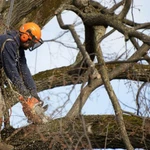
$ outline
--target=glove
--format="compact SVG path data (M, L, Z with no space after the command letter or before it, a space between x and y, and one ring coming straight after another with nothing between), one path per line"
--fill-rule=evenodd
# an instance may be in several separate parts
M30 90L30 95L35 98L39 100L40 101L41 101L38 95L36 90L35 89L31 89L33 90Z
M29 98L29 96L26 100L23 96L20 96L19 99L21 102L22 103L26 103L26 106L27 104L29 108L33 109L35 106L36 105L41 105L41 101L40 101L34 97Z

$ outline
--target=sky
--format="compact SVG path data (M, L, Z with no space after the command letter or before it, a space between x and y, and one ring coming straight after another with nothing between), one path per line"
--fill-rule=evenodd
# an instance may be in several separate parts
M48 42L50 43L45 43L39 48L32 52L27 51L26 54L28 65L32 74L35 74L39 72L60 67L67 66L73 63L75 59L78 52L77 50L70 48L66 48L60 44L53 42ZM60 117L65 115L71 107L78 95L81 89L81 85L76 85L72 91L72 86L61 87L48 90L40 92L39 95L44 102L49 105L49 109L46 113L54 118ZM111 102L103 86L95 90L90 96L82 111L83 114L113 114L114 112L112 107ZM135 112L134 107L135 109L135 92L138 86L137 82L130 82L126 80L112 80L111 83L120 102L123 110ZM117 53L122 53L126 47L122 35L117 32L113 33L108 39L104 40L101 45L103 50L104 56L116 56ZM147 0L134 0L135 4L134 5L134 19L138 22L147 22L150 20L148 15L149 15L149 1ZM55 17L43 27L42 32L42 39L45 40L53 39L65 31L59 28L59 26ZM11 123L14 127L18 127L22 126L27 125L27 121L21 109L21 105L19 103L14 107L12 108L13 112L11 116ZM65 23L72 23L76 20L81 21L74 13L68 12L64 12L63 17ZM76 47L70 33L69 33L62 37L61 36L61 41L64 42L70 46ZM82 33L83 29L82 25L76 28L82 41L84 41L84 37ZM131 11L127 18L132 18L132 14ZM132 45L128 44L127 48L131 50L131 46ZM102 2L106 4L106 0Z

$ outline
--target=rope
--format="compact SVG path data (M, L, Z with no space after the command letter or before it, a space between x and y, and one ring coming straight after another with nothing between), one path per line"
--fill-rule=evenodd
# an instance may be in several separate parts
M14 4L14 0L11 0L10 6L7 18L6 25L5 34L7 30L8 29L9 29L11 18L12 13Z

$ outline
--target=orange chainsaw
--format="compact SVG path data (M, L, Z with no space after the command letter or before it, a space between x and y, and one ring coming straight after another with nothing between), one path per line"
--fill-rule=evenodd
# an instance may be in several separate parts
M47 123L49 121L49 117L44 114L46 110L45 109L37 99L33 97L25 99L21 96L20 95L19 99L21 103L23 108L22 109L25 115L28 119L28 122L30 122L38 124Z

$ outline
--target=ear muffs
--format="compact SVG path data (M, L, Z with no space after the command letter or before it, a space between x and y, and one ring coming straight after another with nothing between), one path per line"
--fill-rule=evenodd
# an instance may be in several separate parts
M20 39L23 43L24 42L28 41L29 37L29 33L27 32L23 33L20 35Z

